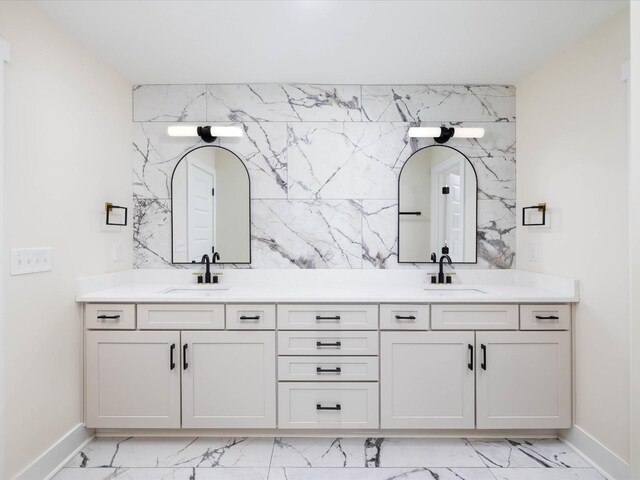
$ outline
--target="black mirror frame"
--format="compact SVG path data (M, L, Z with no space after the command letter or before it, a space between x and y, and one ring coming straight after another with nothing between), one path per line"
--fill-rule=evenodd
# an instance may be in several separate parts
M194 261L190 262L174 262L174 229L173 206L173 181L175 173L180 163L184 160L186 156L195 151L204 148L215 148L225 150L235 156L240 162L244 168L247 176L249 196L249 260L246 262L226 262L222 261L214 263L217 265L247 265L252 263L252 236L251 207L251 181L248 169L244 161L236 153L229 149L218 145L203 145L192 149L185 153L176 164L172 172L170 184L171 188L170 197L171 231L171 263L175 265L198 265L199 263Z
M434 147L447 148L454 150L464 157L473 170L476 181L476 223L476 237L475 259L474 261L462 262L452 262L452 264L478 264L478 200L478 178L476 170L474 166L467 156L459 150L451 146L440 144L426 146L414 151L404 163L398 176L398 196L397 231L397 264L428 264L433 262L431 261L420 262L400 261L400 193L402 173L406 164L414 155L423 150Z

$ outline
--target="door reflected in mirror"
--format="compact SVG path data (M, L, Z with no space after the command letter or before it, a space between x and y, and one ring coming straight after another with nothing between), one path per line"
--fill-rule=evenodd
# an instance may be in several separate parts
M440 259L443 247L447 247L452 261L456 263L476 263L477 193L477 179L475 170L467 157L454 148L442 145L433 145L415 152L405 163L400 174L399 183L399 237L398 258L400 263L422 263L431 262L432 252Z
M220 256L218 263L251 263L250 236L250 189L248 172L243 162L232 152L219 146L203 146L190 151L179 162L174 170L171 183L172 223L172 263L199 263L206 253L210 258L215 250Z

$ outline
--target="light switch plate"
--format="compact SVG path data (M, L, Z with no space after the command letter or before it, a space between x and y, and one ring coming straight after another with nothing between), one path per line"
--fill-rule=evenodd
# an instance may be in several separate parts
M115 243L114 245L113 243L112 254L112 258L113 262L120 262L122 259L122 245L119 243Z
M49 247L44 247L40 248L29 248L11 249L11 275L19 275L42 272L48 271L52 271L51 248Z

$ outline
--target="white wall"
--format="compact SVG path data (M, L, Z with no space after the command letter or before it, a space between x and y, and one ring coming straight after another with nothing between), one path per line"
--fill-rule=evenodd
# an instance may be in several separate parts
M82 420L82 362L81 324L74 298L74 283L77 276L131 268L132 227L106 232L101 227L104 200L126 205L131 204L131 85L82 47L54 24L31 2L0 2L0 35L11 44L12 58L5 71L5 118L4 247L4 264L9 265L9 249L17 247L52 246L54 267L53 272L22 276L10 276L4 271L5 298L6 412L6 453L5 478L12 478ZM110 260L114 243L122 244L122 262L116 263Z
M2 190L4 166L4 64L10 60L10 45L2 38L0 38L0 193ZM0 354L0 478L2 478L2 470L5 460L5 429L4 382L5 363L4 355ZM0 255L0 345L4 345L4 317L3 312L4 290L2 274L4 267L4 262ZM2 196L0 195L0 232L3 232L3 210L4 206ZM2 239L0 235L0 252L3 248Z
M629 17L627 10L607 22L517 85L517 163L517 209L546 200L549 207L551 228L517 227L517 268L577 278L581 281L581 303L576 307L575 331L575 424L625 461L630 459L629 308L627 161L627 85L621 81L621 65L629 58ZM528 260L531 246L540 250L541 258L536 264Z
M629 132L636 133L630 135L629 178L629 187L630 257L631 276L630 317L636 321L631 322L631 344L632 356L631 369L632 443L631 448L632 478L640 478L640 323L638 319L640 315L640 251L637 247L640 243L640 186L640 126L640 2L631 2L630 28L631 34L630 75L630 125Z

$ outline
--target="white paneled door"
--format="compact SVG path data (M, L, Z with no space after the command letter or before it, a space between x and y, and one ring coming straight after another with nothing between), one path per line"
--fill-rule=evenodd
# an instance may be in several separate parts
M229 332L194 331L182 333L182 422L184 428L276 428L276 376L275 331L249 331Z
M210 254L215 242L214 219L214 198L213 193L215 185L215 177L213 173L192 162L188 162L187 176L188 230L188 256L190 260L198 260L205 254Z
M527 332L476 332L477 359L477 427L481 429L504 428L569 428L571 424L571 384L570 331Z
M417 332L409 334L405 332L382 332L381 337L381 428L419 429L434 428L474 428L474 372L477 367L474 363L474 332Z
M180 428L180 333L169 331L162 332L122 331L87 331L86 339L86 425L92 428Z

